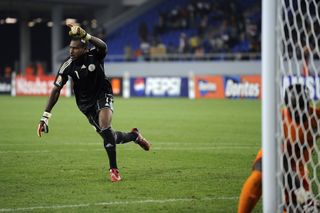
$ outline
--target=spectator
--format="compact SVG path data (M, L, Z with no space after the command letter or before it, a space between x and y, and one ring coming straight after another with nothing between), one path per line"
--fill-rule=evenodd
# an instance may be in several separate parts
M130 44L126 44L124 48L124 57L126 61L131 61L133 56L132 49Z
M35 64L36 72L37 76L41 76L45 75L45 73L44 68L42 64L38 62L38 63Z
M204 58L205 54L205 52L203 46L198 46L195 50L194 56L196 60L200 60Z
M195 53L196 48L199 46L200 40L199 42L199 37L195 35L193 36L189 39L189 42L191 49L192 54L194 51Z
M30 65L26 67L25 71L25 75L28 76L33 76L34 74L34 70L33 66Z
M188 39L185 33L181 33L179 40L179 47L178 51L180 54L184 53L188 53L187 52L189 48Z
M149 60L150 52L150 45L148 41L146 40L142 40L140 44L140 48L142 53L142 55L144 59L145 60Z
M11 77L12 72L12 68L10 66L6 66L4 70L4 76L6 79L10 79Z
M138 48L134 53L134 57L139 61L140 61L144 60L142 52L140 48Z
M168 45L167 44L166 52L168 55L168 60L173 60L175 59L178 52L178 50L176 46L170 41Z

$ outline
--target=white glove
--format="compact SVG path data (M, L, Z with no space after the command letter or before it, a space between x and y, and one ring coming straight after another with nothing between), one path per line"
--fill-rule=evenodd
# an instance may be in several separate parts
M42 132L47 133L49 132L48 124L49 120L50 116L51 118L51 113L47 112L44 112L42 116L38 125L37 132L37 134L40 138L42 134Z
M298 188L296 191L295 189L295 194L297 198L298 203L300 204L304 204L310 199L313 197L311 193L308 191L307 191L302 187Z

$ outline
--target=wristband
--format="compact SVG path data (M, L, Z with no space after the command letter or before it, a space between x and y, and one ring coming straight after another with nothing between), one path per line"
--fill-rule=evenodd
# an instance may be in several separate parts
M50 118L52 114L50 113L45 111L42 116L48 118Z
M84 39L87 41L91 39L92 36L88 33L87 33Z

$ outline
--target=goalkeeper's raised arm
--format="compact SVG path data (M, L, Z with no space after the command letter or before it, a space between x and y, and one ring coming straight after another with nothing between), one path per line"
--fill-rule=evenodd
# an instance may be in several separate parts
M101 53L107 54L107 50L108 51L106 43L102 40L94 36L93 37L92 35L88 41L96 47L99 52L103 52Z
M70 24L68 25L70 28L69 35L73 38L79 38L89 42L94 45L99 52L106 54L108 49L106 43L102 40L88 33L82 28L79 26Z

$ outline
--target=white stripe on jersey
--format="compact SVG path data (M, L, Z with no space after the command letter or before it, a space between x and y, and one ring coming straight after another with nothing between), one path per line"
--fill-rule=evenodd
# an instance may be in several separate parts
M70 57L68 60L64 62L59 71L59 74L62 74L67 67L71 64L72 60Z

